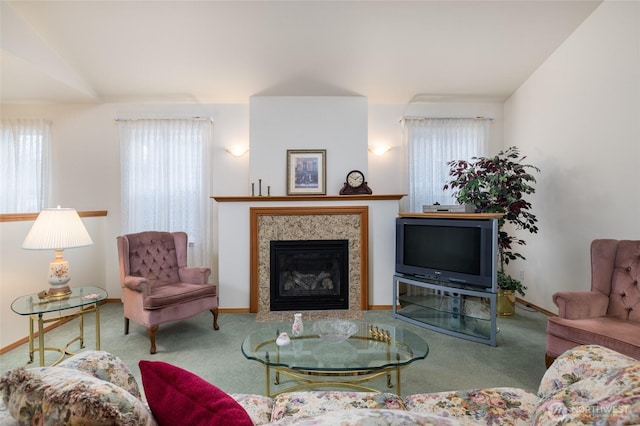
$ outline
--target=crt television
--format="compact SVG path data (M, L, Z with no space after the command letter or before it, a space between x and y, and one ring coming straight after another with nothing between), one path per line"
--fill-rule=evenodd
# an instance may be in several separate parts
M436 281L441 285L466 286L481 288L493 292L497 291L497 243L498 227L496 219L451 219L398 217L396 221L396 272L404 275Z

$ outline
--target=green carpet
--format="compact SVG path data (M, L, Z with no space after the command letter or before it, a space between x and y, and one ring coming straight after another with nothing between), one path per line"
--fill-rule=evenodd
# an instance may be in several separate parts
M421 328L393 318L391 311L365 311L366 321L403 326L423 336L429 344L430 351L427 359L417 361L402 370L402 396L417 393L462 389L509 386L522 388L535 393L539 382L545 371L544 360L546 315L518 304L515 317L498 319L497 347L471 342ZM137 362L142 359L165 361L189 370L229 393L265 393L265 373L262 364L245 359L241 352L242 341L249 331L261 324L256 322L254 314L222 313L219 317L220 331L212 330L212 316L208 311L188 320L161 325L157 335L157 354L149 355L149 343L145 328L131 321L129 336L123 333L122 304L109 302L101 308L101 349L115 354L128 364L141 385ZM78 321L74 320L47 333L45 343L49 346L62 346L78 332ZM18 366L28 366L28 346L25 344L0 356L0 370L4 372ZM94 317L90 314L85 317L85 348L95 348ZM28 319L16 316L16 326L24 328L26 334L28 326ZM384 379L379 379L372 384L377 389L386 390ZM53 363L56 358L55 352L47 353L47 363ZM77 350L78 344L74 343L70 349ZM272 385L272 391L279 389ZM285 382L281 386L291 385Z

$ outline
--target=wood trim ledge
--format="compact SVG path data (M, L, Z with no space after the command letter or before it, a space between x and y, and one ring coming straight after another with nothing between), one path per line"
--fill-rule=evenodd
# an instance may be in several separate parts
M318 201L344 201L363 200L367 201L372 200L399 200L406 195L404 194L392 194L370 195L365 194L361 195L339 195L305 196L210 196L217 202L295 202Z
M26 221L35 220L39 213L15 213L13 214L0 214L0 222L5 222ZM81 218L90 217L100 217L107 216L107 210L100 210L96 211L78 211L78 213Z

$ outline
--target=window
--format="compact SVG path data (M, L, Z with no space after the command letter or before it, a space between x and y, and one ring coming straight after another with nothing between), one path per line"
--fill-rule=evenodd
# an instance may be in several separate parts
M151 230L172 232L183 231L187 233L189 240L189 265L210 265L209 239L210 164L211 121L199 119L140 119L136 120L119 120L121 151L121 164L122 230L124 234Z
M454 160L469 160L473 157L486 155L489 133L490 119L458 118L404 118L402 122L403 138L407 153L408 191L408 212L423 212L422 206L438 203L445 205L457 204L450 190L444 192L443 187L446 182L450 180L448 162Z
M12 119L0 121L0 213L25 213L38 212L47 205L48 199L49 165L49 153L52 136L52 125L50 121L34 119Z

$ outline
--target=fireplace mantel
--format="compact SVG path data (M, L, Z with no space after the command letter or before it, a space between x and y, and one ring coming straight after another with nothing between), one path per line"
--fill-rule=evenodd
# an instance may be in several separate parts
M290 196L212 196L211 198L220 203L227 202L297 202L320 201L346 201L361 200L365 201L386 200L399 200L406 195L403 194L365 194L361 195L342 195Z

